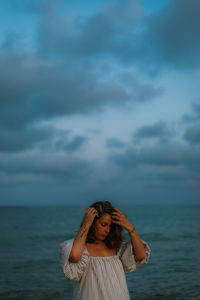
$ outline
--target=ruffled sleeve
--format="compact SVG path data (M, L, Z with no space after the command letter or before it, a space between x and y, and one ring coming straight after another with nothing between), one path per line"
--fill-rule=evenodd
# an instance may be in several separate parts
M133 249L131 241L124 243L123 244L119 252L119 256L121 260L124 270L125 273L136 271L136 270L140 265L145 264L148 262L150 255L151 250L150 249L149 245L144 241L142 240L143 243L145 248L146 256L147 256L146 259L141 260L136 262L133 253Z
M76 281L80 281L81 278L85 272L87 268L89 261L88 253L87 252L84 247L84 250L81 258L78 262L74 263L69 261L69 257L72 247L73 243L73 239L71 239L60 244L60 263L62 267L65 277L69 279L70 280Z

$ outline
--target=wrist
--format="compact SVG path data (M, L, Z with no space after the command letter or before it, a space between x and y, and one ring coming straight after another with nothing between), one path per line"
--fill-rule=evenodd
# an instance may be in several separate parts
M129 234L133 233L135 231L135 227L132 225L131 227L127 229Z
M91 226L91 223L88 222L84 222L82 226L81 227L81 228L87 230L88 232Z

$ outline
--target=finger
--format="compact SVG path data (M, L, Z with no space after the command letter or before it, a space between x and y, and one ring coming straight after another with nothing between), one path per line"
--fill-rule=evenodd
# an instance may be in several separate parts
M89 208L85 211L85 215L88 215L90 212L90 208Z
M117 212L121 213L122 212L118 209L114 207L114 208Z
M112 216L112 219L116 220L120 220L120 217L116 216Z
M93 207L90 207L89 210L91 212L93 212L97 210Z
M87 209L86 214L91 215L91 216L98 215L98 213L95 208L91 207Z
M92 208L91 213L94 215L98 216L98 213L96 209L94 208Z
M114 216L113 215L112 220L116 221L114 220L120 221L120 218L116 216Z
M114 220L113 219L113 223L121 225L120 224L122 223L120 221Z
M121 214L117 212L113 212L112 215L115 215L120 216Z
M87 212L91 212L94 208L93 207L89 207L87 210Z

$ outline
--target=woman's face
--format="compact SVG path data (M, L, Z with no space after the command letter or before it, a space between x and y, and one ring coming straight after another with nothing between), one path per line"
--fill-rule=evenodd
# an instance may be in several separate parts
M95 238L98 240L104 240L106 238L110 231L112 224L112 219L111 215L107 214L105 214L95 222L94 227Z

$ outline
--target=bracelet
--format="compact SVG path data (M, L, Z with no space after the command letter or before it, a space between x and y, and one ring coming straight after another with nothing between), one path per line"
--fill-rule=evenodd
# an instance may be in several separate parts
M129 232L128 230L129 234L135 231L135 227L132 227L134 228L130 231Z

